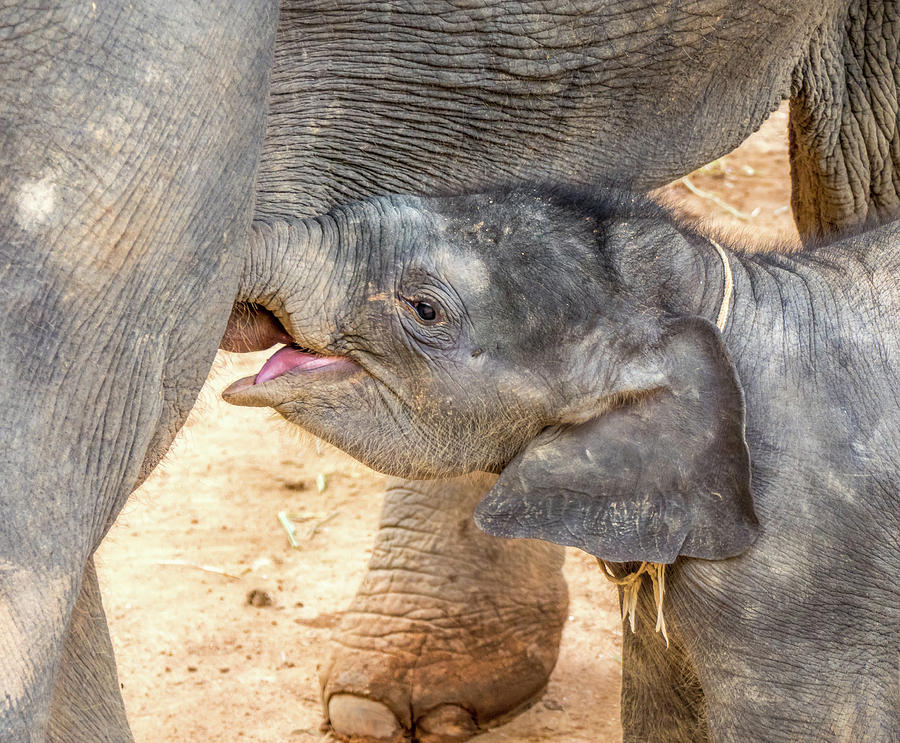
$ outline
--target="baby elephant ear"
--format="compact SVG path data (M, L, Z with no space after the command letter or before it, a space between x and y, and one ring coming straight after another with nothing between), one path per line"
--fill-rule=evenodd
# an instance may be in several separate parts
M744 436L744 402L737 376L717 329L700 317L677 320L667 327L662 343L662 369L666 386L637 395L633 400L583 424L543 432L508 464L494 487L476 508L475 520L486 533L502 537L533 537L575 547L611 562L646 561L671 564L678 555L718 560L739 554L754 542L758 529L751 496L749 455Z

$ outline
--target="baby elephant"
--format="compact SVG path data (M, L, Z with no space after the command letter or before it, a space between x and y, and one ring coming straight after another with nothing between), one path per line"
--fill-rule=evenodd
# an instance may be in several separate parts
M256 377L237 381L223 395L234 404L267 406L378 470L409 478L441 477L483 469L500 477L475 514L484 531L503 537L535 537L579 547L610 563L667 563L665 605L669 643L652 631L657 608L648 590L639 593L637 630L624 636L623 722L626 741L900 741L900 434L900 224L891 224L795 255L727 251L644 199L606 189L523 188L506 192L447 198L384 197L343 207L326 216L271 228L261 226L242 294L251 307L231 328L264 337L294 339L271 358Z

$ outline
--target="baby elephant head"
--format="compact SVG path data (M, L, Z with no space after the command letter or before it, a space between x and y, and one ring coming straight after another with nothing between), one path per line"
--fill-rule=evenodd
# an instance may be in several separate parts
M247 331L276 340L289 333L295 342L275 354L257 376L236 382L223 395L236 404L272 406L285 417L381 471L409 478L448 476L476 470L501 473L495 487L477 509L476 518L486 532L504 537L536 537L579 547L606 560L671 562L679 555L720 559L740 553L755 539L742 390L717 328L690 309L695 295L673 281L690 243L656 207L634 198L523 189L500 194L428 199L397 197L374 199L261 236L246 300L271 311L250 313L264 330Z

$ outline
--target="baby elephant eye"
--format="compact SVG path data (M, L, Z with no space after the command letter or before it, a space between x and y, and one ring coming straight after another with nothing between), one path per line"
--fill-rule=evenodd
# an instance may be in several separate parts
M407 307L416 313L418 320L425 324L433 324L440 321L440 306L435 302L428 300L400 297L400 298Z
M424 301L417 301L413 303L413 307L421 319L429 322L435 320L437 316L435 308L430 304Z

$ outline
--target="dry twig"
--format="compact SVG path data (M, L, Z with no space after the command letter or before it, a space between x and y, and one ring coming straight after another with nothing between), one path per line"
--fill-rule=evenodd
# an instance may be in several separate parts
M691 192L698 197L709 201L736 218L745 221L752 221L754 215L742 212L729 204L716 194L699 188L692 182L688 176L686 176L677 181L682 184Z
M222 576L232 580L241 580L241 576L237 576L219 568L212 566L193 563L183 560L171 559L173 560L159 560L154 563L158 565L190 568L213 574Z

